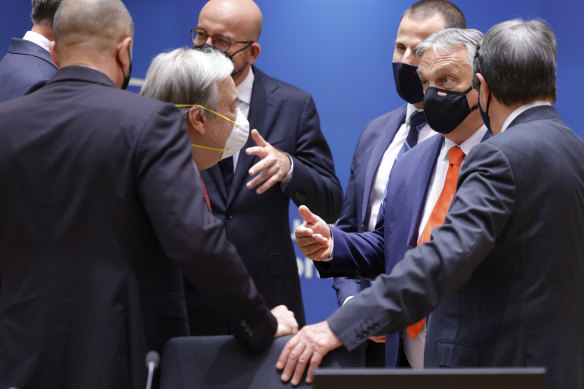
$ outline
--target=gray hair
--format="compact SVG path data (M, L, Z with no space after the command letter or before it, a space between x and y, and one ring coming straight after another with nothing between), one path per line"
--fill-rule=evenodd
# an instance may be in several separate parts
M407 16L408 17L414 19L426 19L438 14L443 18L445 24L445 28L467 28L467 24L464 16L460 9L454 4L447 0L420 0L413 4L405 11L400 20Z
M56 12L62 0L32 0L32 7L31 20L36 24L52 26L53 20Z
M180 48L169 52L158 54L152 61L147 72L145 82L139 94L175 104L202 105L215 111L220 97L216 82L229 78L234 68L233 64L224 53L211 49L202 50L198 49ZM186 114L190 108L181 109ZM206 111L206 115L213 115Z
M550 98L555 102L556 94L556 71L557 49L555 37L552 31L544 22L537 20L526 21L519 19L515 19L497 24L488 31L475 57L473 71L475 88L478 88L477 72L482 74L494 96L505 105L513 105L519 103L527 103L542 98Z
M427 50L431 49L438 55L452 53L449 49L462 46L466 47L468 54L468 64L472 67L476 51L484 36L484 34L477 30L473 29L465 29L451 28L438 31L432 34L416 46L416 56L421 57Z

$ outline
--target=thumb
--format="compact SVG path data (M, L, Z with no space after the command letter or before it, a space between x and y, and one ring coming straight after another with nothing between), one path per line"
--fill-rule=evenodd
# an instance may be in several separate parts
M251 132L251 136L254 141L258 146L263 147L269 145L269 143L261 136L257 130L258 129L253 129Z
M301 217L307 222L311 224L316 224L319 220L318 216L312 213L307 206L303 205L301 205L298 210Z

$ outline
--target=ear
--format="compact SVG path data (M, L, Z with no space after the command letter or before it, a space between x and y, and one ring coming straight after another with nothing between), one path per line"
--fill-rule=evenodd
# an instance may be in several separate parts
M476 78L478 79L480 85L479 90L479 101L481 104L481 106L486 106L490 90L489 86L482 74L477 72L476 74Z
M60 64L58 59L55 47L55 41L51 41L49 47L50 56L57 67L58 68L60 68Z
M259 43L255 42L250 45L249 52L250 54L248 63L251 65L257 60L261 51L261 47Z
M204 136L205 132L205 124L208 119L204 116L203 110L198 107L192 107L189 111L188 116L188 120L191 127L199 136Z
M122 66L126 74L129 73L129 69L131 61L131 52L133 40L131 37L127 37L121 41L118 45L118 54L117 52L118 59Z

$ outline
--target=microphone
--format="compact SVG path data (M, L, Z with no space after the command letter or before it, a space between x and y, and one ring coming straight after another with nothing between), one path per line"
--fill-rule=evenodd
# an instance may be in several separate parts
M146 389L151 389L153 377L154 370L158 367L160 361L160 357L157 351L150 351L146 354L145 363L146 361L146 366L148 369L148 377L147 382Z

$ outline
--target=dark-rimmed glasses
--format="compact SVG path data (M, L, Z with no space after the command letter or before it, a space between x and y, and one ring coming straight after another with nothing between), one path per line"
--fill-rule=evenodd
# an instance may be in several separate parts
M233 43L237 43L248 44L244 49L250 46L254 41L238 41L230 39L230 38L220 34L213 35L209 35L205 29L201 28L194 28L190 30L192 40L194 47L201 46L206 42L210 36L212 43L213 47L217 49L222 51L226 51L230 48Z

